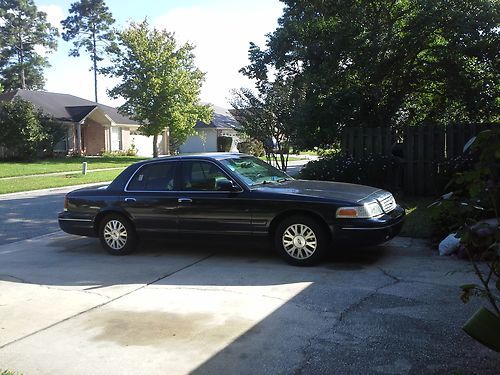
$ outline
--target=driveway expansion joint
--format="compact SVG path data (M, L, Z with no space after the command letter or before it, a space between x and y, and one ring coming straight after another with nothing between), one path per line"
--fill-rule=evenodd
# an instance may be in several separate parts
M10 280L3 280L3 278L9 278L15 281L22 283L29 284L33 284L25 280L12 275L4 274L0 274L0 281L12 281Z

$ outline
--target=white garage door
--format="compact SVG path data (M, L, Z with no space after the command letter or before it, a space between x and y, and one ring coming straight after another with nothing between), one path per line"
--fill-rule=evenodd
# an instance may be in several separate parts
M144 135L134 134L130 135L131 144L133 144L137 150L137 156L144 156L149 157L153 156L153 136L149 137ZM163 137L161 134L158 138L158 149L160 155L163 152L161 146Z

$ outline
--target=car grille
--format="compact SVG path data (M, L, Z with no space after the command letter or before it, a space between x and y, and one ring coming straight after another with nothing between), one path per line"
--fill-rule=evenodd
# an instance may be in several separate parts
M388 213L394 209L396 208L396 203L394 198L392 194L388 194L377 199L381 206L384 212L384 213Z

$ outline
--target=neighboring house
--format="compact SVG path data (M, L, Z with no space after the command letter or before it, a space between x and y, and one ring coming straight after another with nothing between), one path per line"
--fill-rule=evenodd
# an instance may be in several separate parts
M228 110L217 106L212 106L214 110L213 120L208 124L198 121L194 128L197 134L188 138L185 143L180 146L179 151L183 153L212 152L217 152L217 137L222 136L228 136L233 139L231 151L237 152L237 145L239 141L239 134L241 127L240 125Z
M137 133L139 124L133 120L118 113L117 109L71 95L39 91L34 91L18 89L13 91L0 94L0 101L10 101L18 98L30 102L46 114L61 122L67 129L67 136L57 144L54 151L64 153L80 153L88 155L98 155L105 151L125 151L133 147L137 150L137 154L143 156L153 156L153 143L152 138ZM158 138L160 154L168 154L168 129Z

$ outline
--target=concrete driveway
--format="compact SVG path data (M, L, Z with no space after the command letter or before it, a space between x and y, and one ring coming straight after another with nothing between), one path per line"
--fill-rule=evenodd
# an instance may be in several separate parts
M298 374L349 374L469 373L494 374L500 367L500 356L477 343L462 332L460 327L482 302L477 300L465 306L460 302L458 285L472 279L467 263L437 256L421 242L398 238L385 246L360 250L343 248L321 265L313 268L297 268L285 264L262 243L243 240L227 243L205 239L185 241L151 242L143 244L139 252L129 257L113 257L104 253L97 240L75 237L58 232L0 246L0 369L9 369L26 374Z

